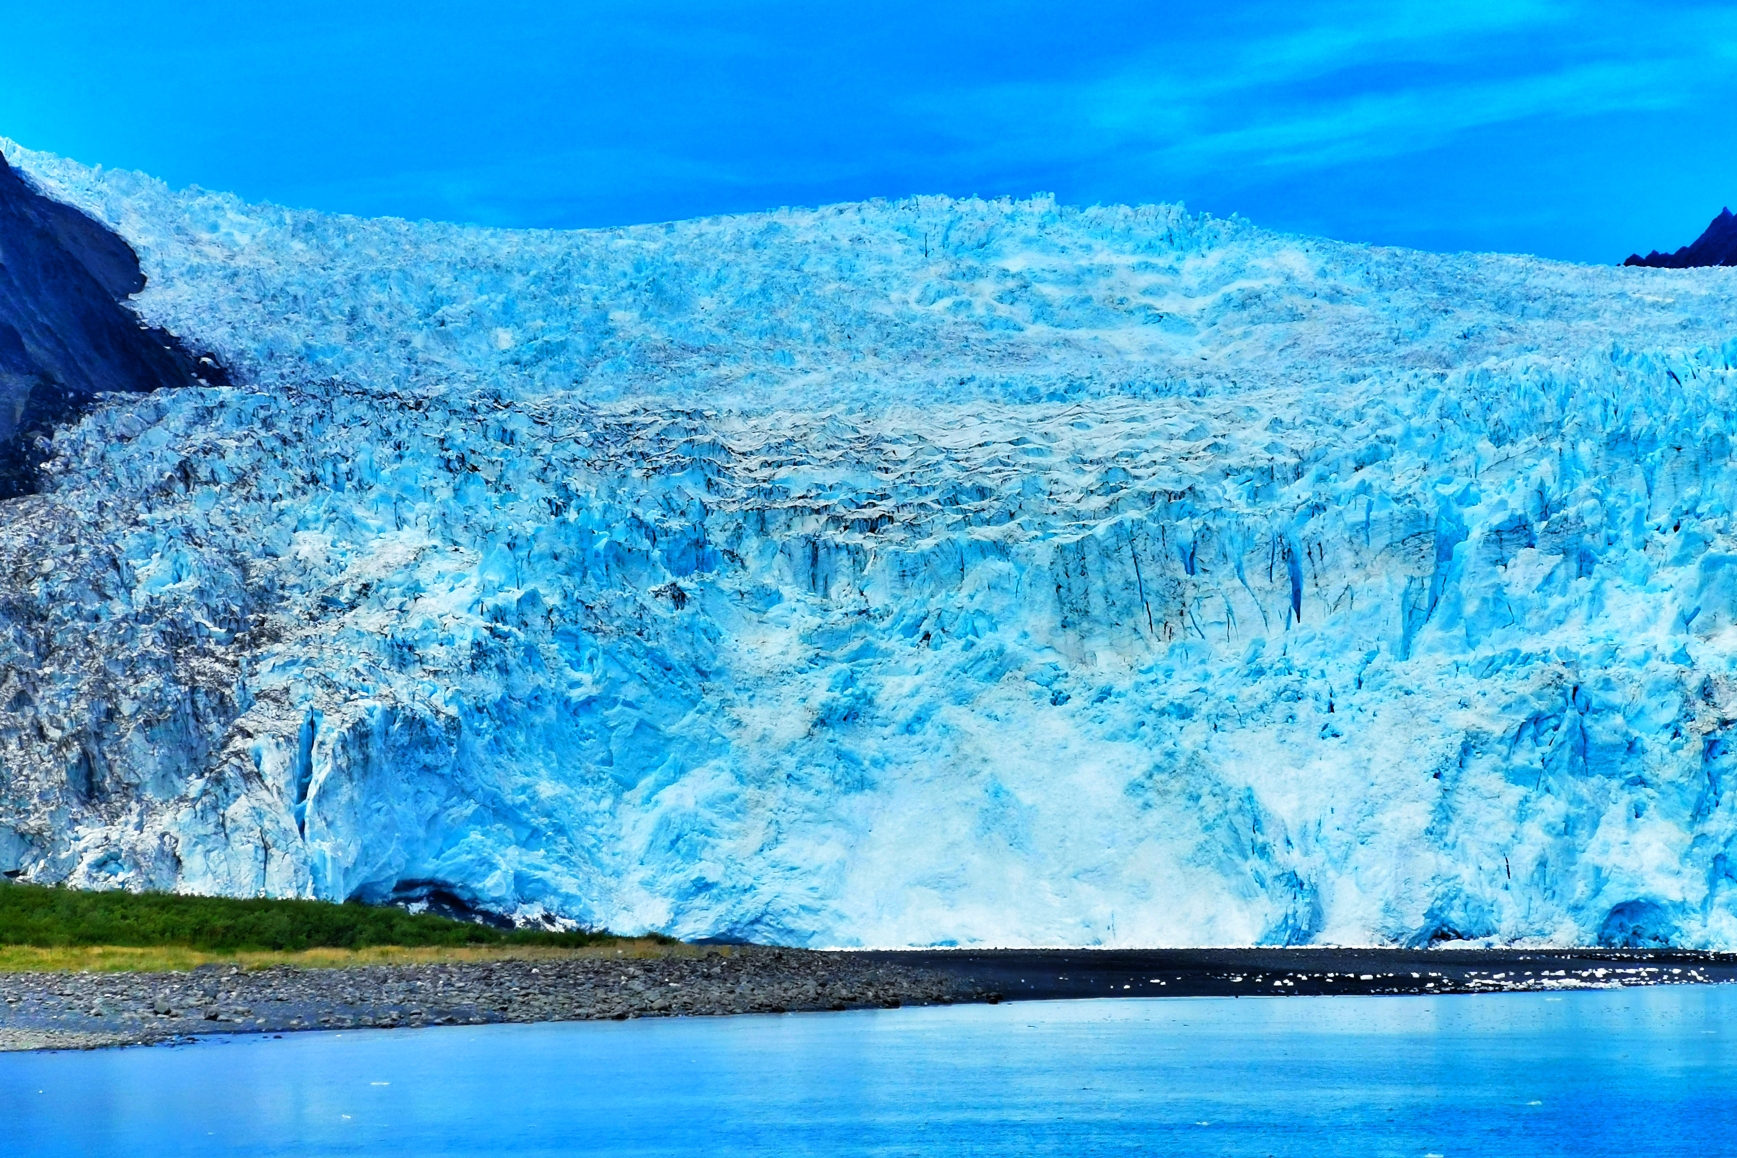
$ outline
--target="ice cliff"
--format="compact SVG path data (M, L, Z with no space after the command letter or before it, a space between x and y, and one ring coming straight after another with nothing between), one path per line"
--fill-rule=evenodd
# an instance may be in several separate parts
M44 492L0 505L0 870L83 885L411 900L434 894L509 916L811 944L1666 943L1737 948L1737 270L1599 269L1510 256L1426 254L1290 237L1172 209L919 199L582 233L511 232L289 212L4 145L38 187L113 226L141 255L143 318L215 351L240 385L114 397L44 446Z

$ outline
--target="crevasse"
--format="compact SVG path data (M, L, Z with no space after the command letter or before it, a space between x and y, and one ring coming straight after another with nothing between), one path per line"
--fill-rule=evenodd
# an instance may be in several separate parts
M1600 269L1503 256L1424 254L1281 236L1179 210L919 199L616 230L524 233L288 212L5 146L45 191L108 221L137 248L151 282L136 303L145 318L221 353L242 385L115 399L54 440L46 490L0 511L0 866L35 879L229 893L412 900L432 887L514 918L813 944L1667 943L1737 948L1737 802L1731 789L1737 563L1732 521L1737 272Z

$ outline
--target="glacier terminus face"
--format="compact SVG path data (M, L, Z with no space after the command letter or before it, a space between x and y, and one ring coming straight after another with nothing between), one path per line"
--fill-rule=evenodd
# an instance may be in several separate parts
M605 231L515 232L289 211L71 163L5 143L5 154L39 189L108 223L138 251L149 284L132 302L146 320L217 354L237 384L111 397L44 447L43 493L0 503L0 871L77 885L405 902L436 893L511 919L821 946L1559 943L1737 948L1737 472L1737 270L1598 269L1509 256L1427 254L1279 235L1179 210L920 198Z

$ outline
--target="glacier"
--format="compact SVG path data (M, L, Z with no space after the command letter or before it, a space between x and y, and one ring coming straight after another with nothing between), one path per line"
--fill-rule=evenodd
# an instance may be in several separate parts
M514 920L810 945L1605 944L1737 948L1737 419L1737 271L1595 268L1506 255L1439 255L1289 236L1182 210L925 197L598 231L509 231L290 211L0 144L37 188L109 225L134 247L149 281L132 302L143 319L217 354L236 384L113 396L43 446L42 493L0 503L0 871L73 885L416 903L435 895Z

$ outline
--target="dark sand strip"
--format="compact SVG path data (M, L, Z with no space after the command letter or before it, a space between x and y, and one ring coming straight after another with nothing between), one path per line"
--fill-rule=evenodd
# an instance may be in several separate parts
M1412 950L1307 948L1263 949L1097 950L924 950L866 953L874 961L948 974L1009 1000L1146 996L1209 996L1463 993L1578 989L1678 983L1725 983L1737 981L1737 954L1677 951L1452 949Z

